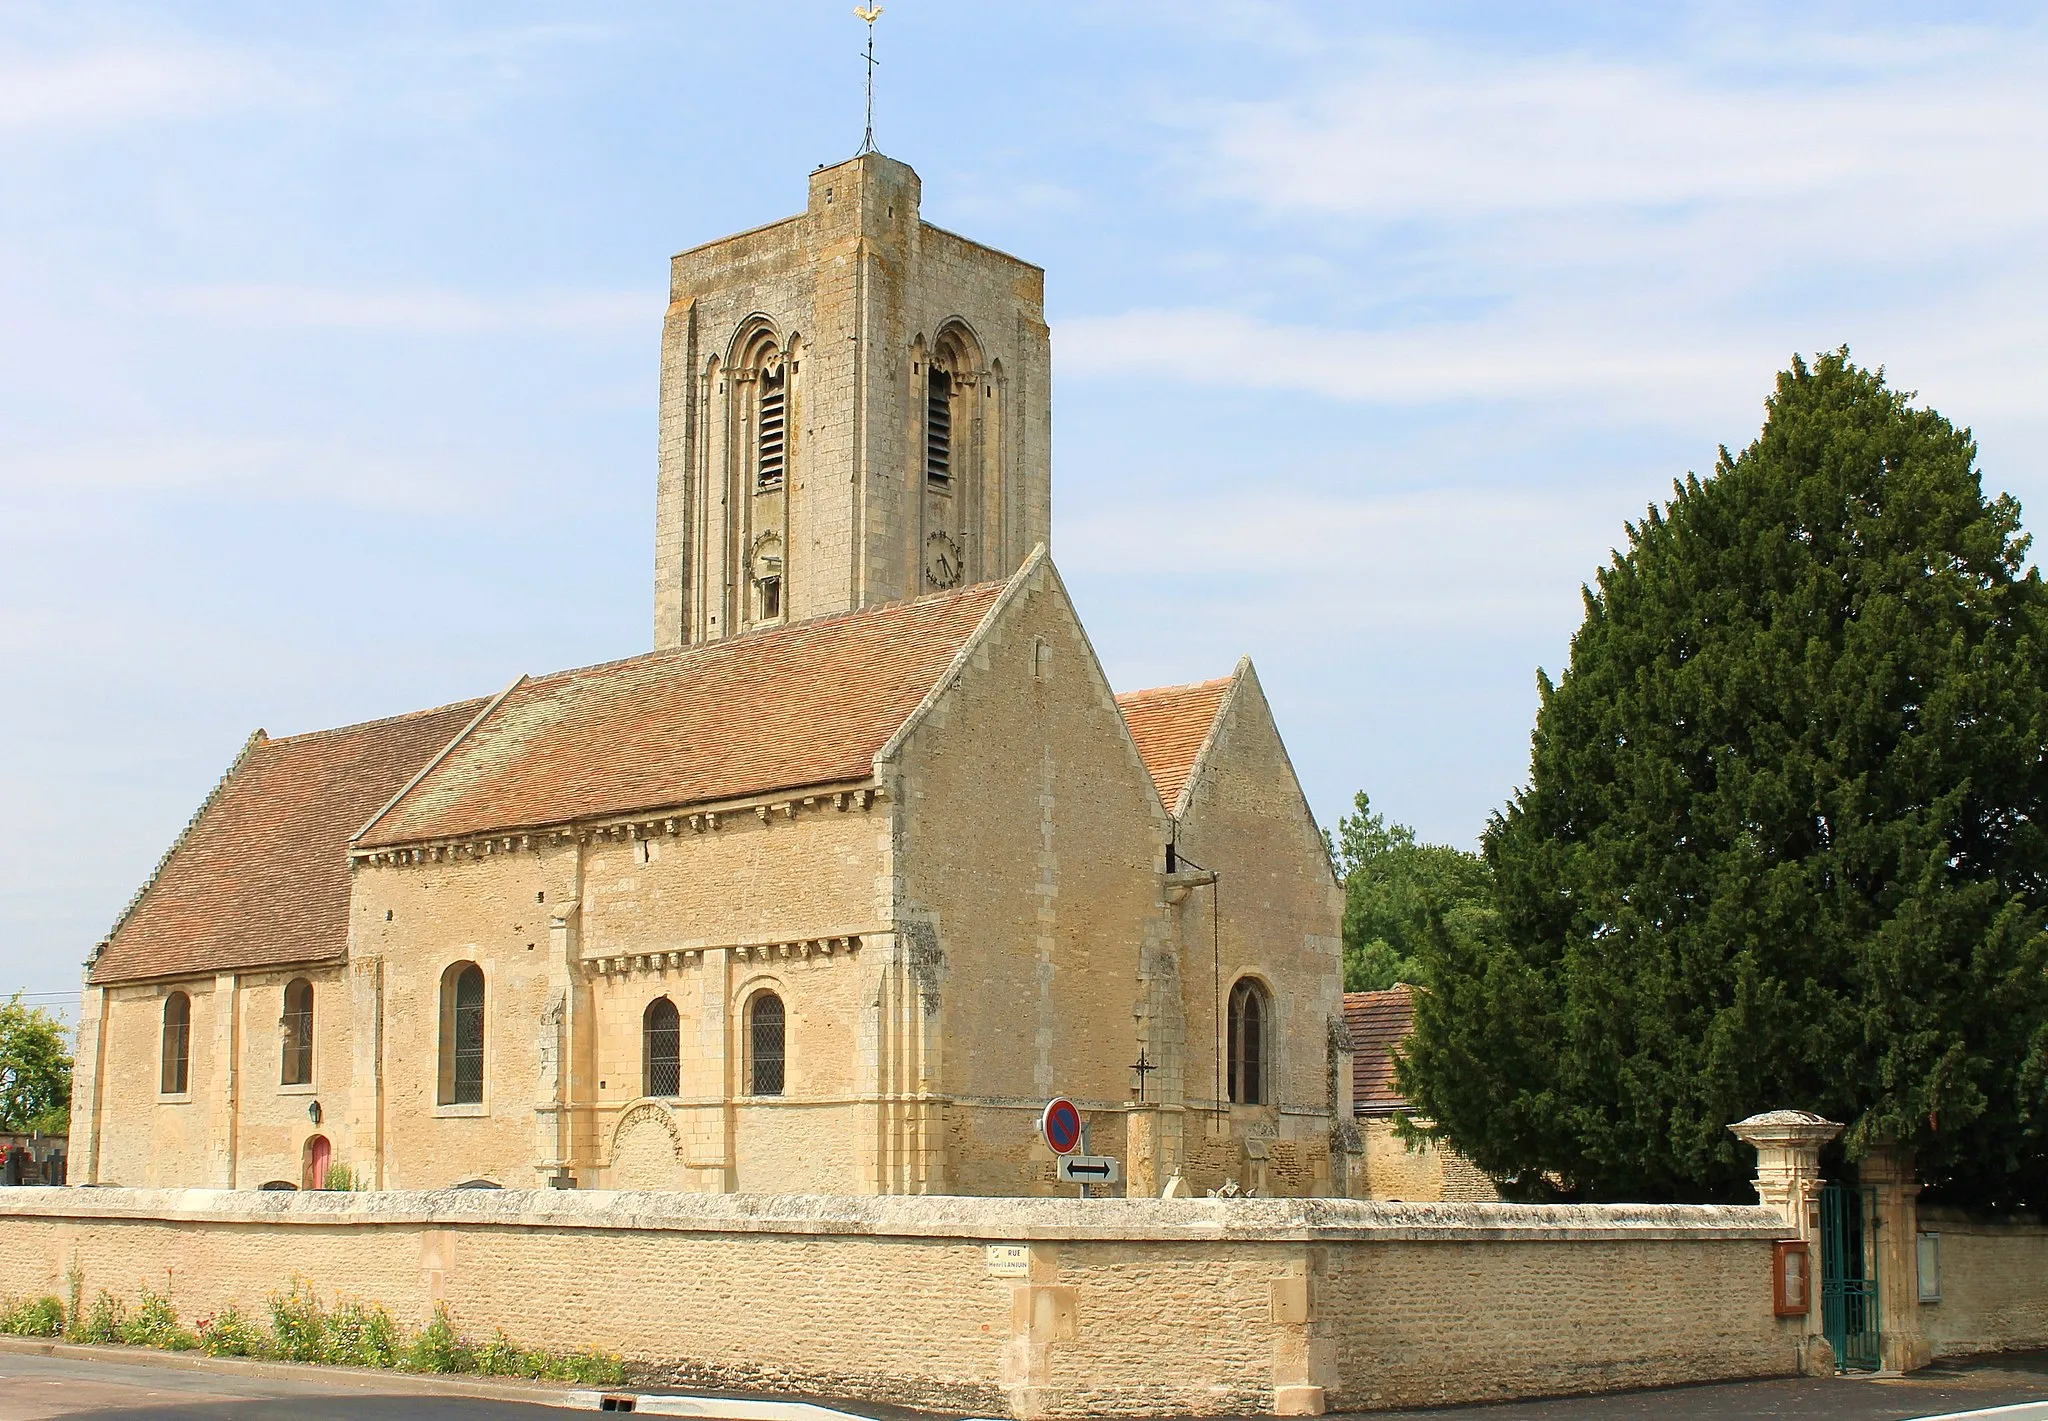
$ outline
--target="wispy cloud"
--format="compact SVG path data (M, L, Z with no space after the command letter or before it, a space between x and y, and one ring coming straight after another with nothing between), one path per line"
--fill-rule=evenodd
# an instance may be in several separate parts
M0 446L0 490L19 500L101 499L111 495L178 496L228 494L261 501L307 501L426 514L458 512L466 504L467 470L420 460L279 439L217 438L174 432L160 437L134 437L38 448Z
M1241 220L1236 245L1269 244L1255 263L1229 259L1232 234L1211 232L1215 261L1182 263L1211 295L1202 306L1140 308L1066 320L1058 331L1063 374L1121 377L1140 367L1188 384L1307 390L1348 401L1548 400L1585 419L1701 420L1753 405L1789 352L1850 343L1863 358L1905 367L1909 380L1971 391L1974 412L2025 413L2048 369L2048 281L2039 262L2048 219L2048 33L1948 28L1833 35L1723 29L1677 55L1619 58L1479 48L1447 38L1331 39L1324 57L1303 60L1282 98L1215 103L1191 99L1168 114L1186 141L1170 164L1182 191Z
M17 44L0 46L0 131L98 129L139 122L191 118L287 100L296 87L271 65L245 52L178 45L105 47L66 54L34 52Z
M1208 106L1190 120L1207 138L1200 169L1215 191L1254 201L1277 213L1315 213L1386 220L1564 210L1675 209L1712 202L1798 209L1848 202L1891 212L1883 227L1858 234L1865 242L1958 229L1957 212L1929 213L1903 198L1970 198L1968 232L2033 225L2048 213L2048 189L2028 179L2048 167L2048 89L2038 83L2048 49L2038 38L1949 30L1920 43L1840 51L1834 74L1783 82L1784 50L1747 56L1750 65L1605 61L1571 55L1489 56L1422 42L1375 46L1361 74L1312 82L1284 99Z
M1195 567L1201 570L1194 596L1256 621L1285 606L1344 609L1344 629L1318 617L1296 630L1320 640L1373 632L1503 632L1548 628L1577 605L1579 583L1609 557L1630 503L1611 486L1560 493L1449 489L1345 499L1298 496L1270 491L1259 496L1187 498L1141 508L1103 507L1061 523L1059 555L1062 565L1091 577L1177 588ZM1134 541L1129 530L1140 522L1148 534ZM1531 597L1531 587L1548 588L1547 596Z
M1723 383L1755 382L1755 353L1690 343L1643 353L1604 344L1597 331L1523 321L1511 334L1498 321L1388 330L1353 330L1280 324L1221 309L1145 310L1063 322L1059 332L1062 373L1126 378L1136 368L1194 383L1239 388L1309 391L1337 399L1397 403L1602 392L1604 400L1642 412L1648 400L1667 408L1695 397L1703 380Z
M486 298L450 290L374 291L273 284L240 284L181 288L156 292L144 298L155 310L234 325L280 328L368 330L457 335L510 331L612 331L644 325L660 316L659 292L604 292Z

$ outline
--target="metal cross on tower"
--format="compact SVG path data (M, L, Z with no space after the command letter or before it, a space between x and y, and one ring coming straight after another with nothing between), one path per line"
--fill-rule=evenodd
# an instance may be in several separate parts
M866 118L863 142L859 152L863 154L874 151L874 70L877 62L874 55L874 24L884 11L881 5L855 6L854 13L867 24L868 32L865 56L866 68Z

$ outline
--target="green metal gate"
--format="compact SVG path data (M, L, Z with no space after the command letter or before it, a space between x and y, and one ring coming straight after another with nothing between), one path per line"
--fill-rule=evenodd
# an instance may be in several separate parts
M1822 1307L1823 1330L1834 1351L1838 1368L1847 1371L1875 1371L1881 1368L1875 1191L1850 1185L1826 1184L1821 1191Z

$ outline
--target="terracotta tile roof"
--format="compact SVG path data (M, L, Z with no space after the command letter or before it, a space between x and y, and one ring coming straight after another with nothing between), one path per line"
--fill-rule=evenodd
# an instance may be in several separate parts
M1354 1112L1360 1114L1384 1114L1405 1107L1407 1103L1395 1087L1392 1050L1412 1033L1414 1021L1413 991L1403 984L1385 991L1344 993L1344 1015L1354 1054Z
M869 778L874 757L933 687L1007 585L993 581L934 596L818 619L698 647L672 650L530 680L515 686L485 720L362 838L363 847L375 847L566 823L588 817L627 814Z
M96 984L340 958L345 953L350 885L348 846L351 836L487 704L479 699L386 720L279 739L256 733L107 940L89 975Z
M1173 811L1234 678L1226 677L1194 684L1143 690L1116 697L1166 809Z

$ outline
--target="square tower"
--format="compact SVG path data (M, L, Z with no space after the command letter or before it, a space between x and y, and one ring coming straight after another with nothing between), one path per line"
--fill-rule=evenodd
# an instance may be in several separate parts
M805 213L676 255L663 340L654 611L656 647L691 644L1012 574L1036 543L1050 540L1049 345L1041 269L921 221L919 178L908 166L873 152L813 173Z

